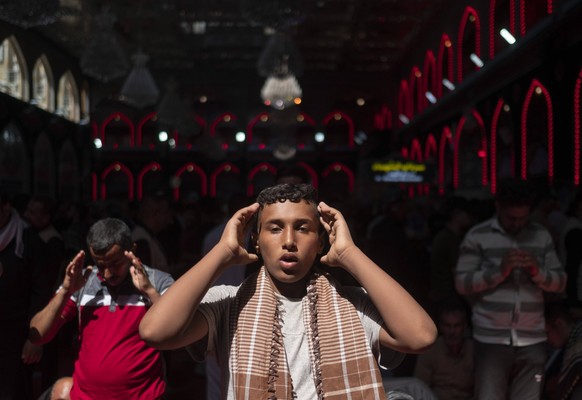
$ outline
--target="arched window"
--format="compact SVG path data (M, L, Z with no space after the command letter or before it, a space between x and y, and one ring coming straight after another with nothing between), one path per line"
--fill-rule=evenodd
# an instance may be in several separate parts
M521 176L523 180L529 177L537 178L547 175L548 184L553 184L554 174L554 155L553 132L553 107L551 97L548 91L537 79L533 79L525 98L521 118Z
M212 172L210 178L210 196L222 199L227 199L234 194L243 191L243 187L246 187L246 182L240 178L240 170L236 165L227 162L221 165Z
M423 79L424 95L431 103L436 100L436 96L438 96L436 80L437 74L436 67L436 63L434 54L431 50L427 50L425 57L425 60L423 70Z
M56 113L73 122L80 122L80 115L79 94L76 83L71 72L67 71L61 78L59 82L57 101L57 108Z
M333 111L324 117L322 123L325 128L326 133L325 146L326 149L340 149L346 147L350 149L354 147L354 124L351 118L346 114L340 111Z
M33 97L31 103L42 109L52 112L54 111L54 82L52 72L48 60L44 54L37 61L34 66L32 74Z
M412 118L413 114L413 101L412 99L413 93L411 93L409 89L409 85L407 80L402 80L400 84L399 92L398 97L398 121L397 127L402 127L410 122Z
M208 179L206 173L198 165L191 163L187 163L178 169L172 178L175 183L173 186L173 197L175 201L179 201L182 196L188 198L191 197L196 198L205 197L207 194Z
M333 199L339 201L347 199L353 193L355 186L355 176L352 170L341 162L334 162L324 169L321 174L320 190L319 190L323 198Z
M443 33L439 47L437 63L437 74L436 78L438 82L437 84L438 92L437 97L441 98L441 96L454 88L453 84L454 80L454 67L452 41L447 34ZM442 90L444 85L447 90Z
M271 164L266 162L263 162L253 167L250 171L248 175L247 195L250 197L256 196L261 190L274 184L276 180L277 169Z
M457 70L458 78L458 82L462 82L464 78L473 72L481 68L477 59L480 59L481 55L480 22L479 17L475 9L471 7L466 7L459 27L458 44L458 65Z
M129 168L120 162L114 162L101 173L101 199L122 200L134 200L134 178L133 174Z
M516 149L517 137L510 111L511 107L503 99L499 99L495 107L491 125L490 142L490 171L491 181L490 185L491 191L495 195L497 187L497 179L516 176Z
M491 0L489 12L489 58L493 59L498 52L510 45L500 34L500 30L505 29L515 37L515 0Z
M10 124L0 133L0 179L2 183L2 187L8 191L25 193L30 191L29 178L29 161L24 141L20 131L14 124Z
M29 98L28 91L28 76L26 63L25 59L15 38L11 36L3 41L0 47L0 90L14 97L27 102Z

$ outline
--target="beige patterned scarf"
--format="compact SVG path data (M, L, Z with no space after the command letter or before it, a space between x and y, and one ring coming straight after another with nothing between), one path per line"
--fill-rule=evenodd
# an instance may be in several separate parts
M302 300L303 316L318 399L386 399L378 365L372 353L365 333L354 306L338 293L329 276L314 272L307 288L307 294ZM233 373L235 399L240 400L273 399L287 400L295 397L285 354L281 329L280 305L263 267L258 273L245 280L239 289L235 305L232 309L230 333L231 337L231 369Z

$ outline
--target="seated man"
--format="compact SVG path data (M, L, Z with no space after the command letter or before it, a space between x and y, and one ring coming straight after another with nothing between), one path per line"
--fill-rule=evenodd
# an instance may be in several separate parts
M414 375L426 383L439 399L456 400L467 400L473 397L474 378L473 373L473 340L465 335L467 327L467 308L461 299L454 298L443 303L438 313L438 324L440 335L434 345L424 353L418 355L414 371Z
M166 391L161 354L141 340L138 331L139 323L147 310L174 281L169 274L143 265L131 251L134 245L129 227L119 219L107 218L96 222L87 233L87 244L95 266L84 269L85 253L81 250L67 266L63 283L46 307L31 319L29 339L34 343L44 343L51 340L64 323L78 317L80 345L79 353L74 367L72 388L70 394L70 399L160 399Z

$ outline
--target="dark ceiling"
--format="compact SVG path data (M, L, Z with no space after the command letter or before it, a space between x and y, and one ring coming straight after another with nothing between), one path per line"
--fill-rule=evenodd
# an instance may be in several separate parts
M162 90L169 77L176 78L183 92L187 91L193 96L204 95L221 102L227 96L246 96L257 91L266 78L259 76L257 69L258 59L274 31L283 32L293 40L303 61L303 73L298 78L306 96L311 91L332 92L334 96L380 98L389 94L411 65L408 61L415 53L421 56L430 37L427 27L432 26L445 11L444 0L177 0L112 0L108 1L60 0L59 21L49 25L33 28L79 58L92 37L95 25L94 16L106 9L116 16L114 30L120 44L129 56L141 48L150 58L147 64Z

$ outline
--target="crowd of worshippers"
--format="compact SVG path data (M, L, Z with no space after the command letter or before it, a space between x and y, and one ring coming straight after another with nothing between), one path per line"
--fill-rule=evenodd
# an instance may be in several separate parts
M582 399L582 273L582 195L570 193L567 208L556 194L519 179L502 180L491 198L442 197L434 200L410 198L396 191L372 206L329 194L323 199L304 176L264 189L255 197L234 193L226 199L191 197L177 204L163 193L151 193L134 202L57 203L48 196L0 194L0 399L153 399L324 398L331 392L339 398L351 398L353 394L371 399Z

